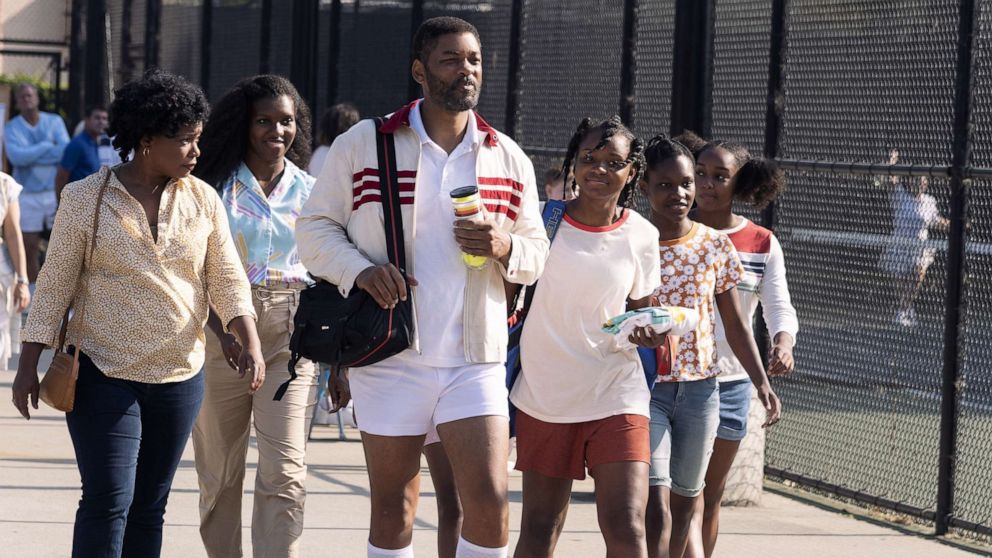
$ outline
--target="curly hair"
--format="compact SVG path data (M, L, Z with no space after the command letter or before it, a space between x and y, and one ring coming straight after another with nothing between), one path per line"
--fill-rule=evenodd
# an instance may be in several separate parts
M786 183L784 174L775 162L761 157L754 157L745 146L737 142L719 139L705 140L693 132L686 130L676 138L687 146L697 159L703 152L719 147L730 153L734 159L738 169L733 179L733 197L761 210L784 191Z
M203 180L217 187L234 173L243 160L249 147L249 128L254 102L263 99L274 99L284 95L290 98L295 109L296 131L295 139L287 151L286 157L301 169L306 169L311 156L311 111L291 82L282 77L274 75L257 75L238 82L217 102L200 141L202 155L193 173Z
M574 165L579 146L591 131L597 130L601 131L600 139L595 148L597 150L603 148L612 136L619 135L627 139L630 144L628 159L633 165L634 178L629 180L621 192L618 202L618 206L629 208L631 204L633 192L644 171L644 143L624 125L621 119L617 114L599 123L594 123L591 118L586 117L580 123L568 144L566 155L561 168L560 176L571 177L572 181L570 186L573 192L577 189L577 183L574 177Z
M173 137L184 127L204 122L209 115L209 105L201 88L179 76L153 68L145 72L140 79L126 83L114 92L114 99L109 109L109 125L108 134L113 138L113 146L120 153L122 161L127 161L129 154L137 150L142 138L157 136Z

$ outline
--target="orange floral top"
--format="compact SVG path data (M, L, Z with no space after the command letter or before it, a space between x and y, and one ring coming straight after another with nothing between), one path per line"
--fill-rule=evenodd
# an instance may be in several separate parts
M699 314L699 321L696 329L680 338L674 364L669 374L659 374L658 381L669 382L695 381L717 376L720 372L715 356L715 296L736 287L743 275L743 268L735 248L727 236L707 226L695 223L686 235L677 239L659 242L661 267L661 285L656 292L659 305L678 306L695 309Z

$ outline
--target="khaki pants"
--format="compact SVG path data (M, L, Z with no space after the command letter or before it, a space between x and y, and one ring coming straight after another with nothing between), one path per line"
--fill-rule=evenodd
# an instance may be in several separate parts
M196 466L200 491L201 537L210 558L242 557L241 517L243 491L250 426L254 421L259 457L255 482L252 527L253 555L258 558L299 556L299 537L303 532L306 470L305 450L309 419L316 394L316 375L313 363L301 359L296 368L298 378L293 381L281 401L273 401L274 392L288 378L289 344L293 317L299 302L299 291L255 289L252 294L258 319L257 328L266 365L266 380L254 397L248 393L250 377L239 378L226 362L217 337L208 329L205 369L205 397L193 433Z

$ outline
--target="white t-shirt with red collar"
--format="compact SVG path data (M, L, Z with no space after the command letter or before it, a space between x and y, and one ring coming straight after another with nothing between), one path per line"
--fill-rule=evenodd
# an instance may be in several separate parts
M649 296L660 285L657 229L636 212L625 210L620 219L607 227L591 227L578 223L566 215L551 246L549 256L524 325L521 341L521 373L511 391L511 401L523 412L544 422L575 423L596 420L620 414L649 415L650 394L636 349L621 348L612 335L602 331L603 322L626 311L626 300Z

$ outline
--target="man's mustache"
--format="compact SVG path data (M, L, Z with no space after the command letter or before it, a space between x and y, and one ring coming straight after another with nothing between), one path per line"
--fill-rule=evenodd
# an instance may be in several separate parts
M452 89L458 88L463 86L467 84L471 84L475 89L478 89L478 85L477 80L469 76L464 77L459 79L452 83L450 87Z

